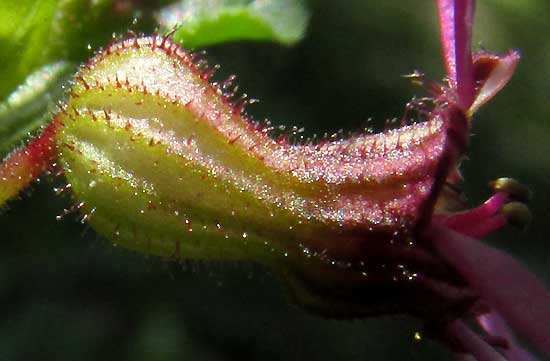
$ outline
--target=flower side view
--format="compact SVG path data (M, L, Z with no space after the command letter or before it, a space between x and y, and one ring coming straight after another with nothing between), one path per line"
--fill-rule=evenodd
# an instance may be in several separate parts
M211 82L212 71L166 36L132 37L101 50L76 74L69 98L39 137L7 156L0 166L0 204L7 202L45 171L63 172L83 219L99 233L118 244L143 253L178 259L229 260L251 260L265 265L285 281L296 304L328 317L352 318L391 313L410 313L425 320L428 328L459 355L484 360L529 360L534 358L515 343L511 328L529 340L542 354L550 355L550 294L543 284L509 256L477 240L509 224L527 224L530 212L525 205L529 192L515 180L503 178L490 183L495 194L478 208L454 213L451 209L458 201L459 164L467 148L473 114L508 83L520 58L516 51L502 56L486 53L471 54L471 40L475 0L438 0L438 5L447 78L443 84L429 83L430 105L416 105L421 118L417 123L384 132L319 143L292 144L283 138L271 139L271 126L250 120L242 110L250 101L231 92L232 78L221 84ZM478 322L477 333L466 324L470 321Z

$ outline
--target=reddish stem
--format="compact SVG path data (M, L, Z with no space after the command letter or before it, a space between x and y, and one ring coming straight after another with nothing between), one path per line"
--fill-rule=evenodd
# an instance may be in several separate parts
M33 139L29 144L14 151L7 156L0 165L0 205L2 205L8 200L17 195L21 190L25 188L34 180L50 168L56 155L56 149L54 137L58 126L57 122L53 121L43 130L42 134Z

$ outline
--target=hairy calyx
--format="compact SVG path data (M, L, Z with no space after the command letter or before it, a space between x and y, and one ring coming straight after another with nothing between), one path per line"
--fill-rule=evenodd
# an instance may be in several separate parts
M323 308L312 294L326 292L346 303L353 291L377 284L399 294L402 283L415 290L418 276L438 279L453 274L424 247L417 247L417 226L429 223L436 198L449 170L454 167L465 146L468 132L466 118L458 108L450 106L436 109L426 121L383 132L316 144L291 144L283 139L271 139L269 127L253 122L243 114L242 105L221 85L210 83L210 71L197 65L192 56L165 37L129 38L99 53L79 71L68 103L54 120L61 127L56 138L61 165L88 221L99 232L121 245L143 252L168 257L199 259L252 260L266 264L289 279L298 296L316 308ZM384 295L384 307L373 299L358 312L378 312L378 307L401 311L402 302L388 303ZM340 307L326 311L340 313ZM450 276L460 286L458 277Z

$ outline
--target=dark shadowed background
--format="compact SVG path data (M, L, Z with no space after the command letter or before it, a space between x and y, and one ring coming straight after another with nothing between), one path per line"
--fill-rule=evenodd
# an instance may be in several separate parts
M115 247L70 216L58 222L54 217L71 204L67 197L54 196L53 187L64 183L62 179L45 179L20 200L14 201L0 219L0 361L24 360L340 360L446 360L450 357L439 345L428 340L414 341L413 334L423 326L409 317L384 317L348 322L320 319L288 304L282 284L254 265L177 263L150 258ZM311 2L311 21L306 39L290 49L271 44L239 43L208 49L207 60L222 65L218 78L237 73L241 90L262 101L248 109L257 119L269 118L273 123L306 127L306 134L356 130L369 126L382 129L385 119L402 116L406 101L421 91L399 76L418 69L437 81L444 75L433 0L345 1L320 0ZM535 192L531 205L534 217L531 227L523 232L508 227L491 238L491 243L510 252L549 283L550 265L548 252L550 204L550 27L550 4L544 0L479 0L475 41L490 50L503 52L511 48L520 49L523 57L510 85L475 116L469 159L463 165L466 195L473 206L491 195L486 182L498 177L511 176L528 185Z

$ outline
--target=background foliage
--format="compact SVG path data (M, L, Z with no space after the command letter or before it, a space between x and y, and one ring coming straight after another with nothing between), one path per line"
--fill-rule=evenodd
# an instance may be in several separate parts
M422 327L418 321L405 317L385 317L348 322L320 319L286 303L283 285L255 265L176 263L149 258L112 246L70 216L58 222L54 217L72 202L68 197L55 196L52 188L63 183L62 178L45 179L20 199L12 202L0 218L0 360L40 359L45 360L304 360L445 360L445 351L432 341L413 342L413 333ZM237 73L241 89L262 101L248 110L257 118L269 117L274 123L307 127L306 134L357 130L368 125L380 129L387 118L402 117L406 101L419 90L400 77L416 68L439 80L443 73L434 3L425 0L403 1L310 1L311 19L305 39L293 48L269 43L240 42L210 47L206 59L222 65L218 78ZM506 228L491 240L528 264L535 273L550 282L550 269L545 252L548 238L550 153L550 101L550 42L546 39L550 26L543 15L550 11L547 1L479 0L475 38L490 50L520 49L523 56L514 79L506 89L476 115L469 160L464 163L465 188L472 205L489 196L486 181L503 176L513 176L531 187L535 194L532 204L534 222L525 233ZM65 14L80 14L83 19L67 17L67 27L53 30L51 18L41 20L40 16L55 8L54 1L9 0L0 2L0 98L6 97L34 68L52 61L68 60L77 64L91 55L91 51L107 41L113 31L120 32L130 26L136 1L80 2L92 6ZM153 30L152 9L161 3L153 2L143 12L135 28ZM79 1L60 1L65 6L78 6ZM29 13L40 18L28 21Z

